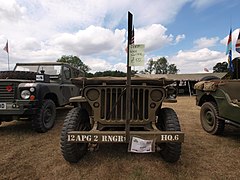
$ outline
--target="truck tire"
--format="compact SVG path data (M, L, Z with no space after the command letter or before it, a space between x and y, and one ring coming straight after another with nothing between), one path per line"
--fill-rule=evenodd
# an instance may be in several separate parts
M174 110L170 108L163 108L157 113L158 119L157 124L156 124L159 130L164 131L181 131L181 130L178 118ZM160 147L160 154L163 159L167 162L173 163L179 160L181 153L181 143L177 142L169 142L165 143L161 143L157 145Z
M214 135L218 135L223 133L225 125L225 122L222 120L218 119L218 109L216 103L212 102L205 102L201 107L200 116L201 124L203 129L207 132Z
M46 101L45 99L41 107L38 111L36 115L32 118L32 126L35 131L41 133L47 132L49 130L53 127L55 123L56 113L56 108L55 104L52 100L48 99Z
M35 77L37 73L36 72L24 71L0 71L0 79L18 79L31 80L35 80L36 77Z
M91 128L89 116L88 112L86 110L79 107L76 107L71 110L67 115L64 121L63 128L62 127L60 146L61 144L61 151L63 156L65 160L71 163L76 163L87 153L88 149L88 143L79 143L69 142L67 141L68 137L67 136L68 132L73 131L89 131Z

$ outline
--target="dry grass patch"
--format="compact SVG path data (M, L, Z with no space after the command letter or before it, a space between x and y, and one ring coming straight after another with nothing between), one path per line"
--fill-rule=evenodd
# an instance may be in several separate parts
M182 154L181 158L177 163L171 164L164 162L161 158L158 153L148 154L137 154L127 153L127 146L122 144L102 144L97 152L89 152L78 164L70 164L63 159L60 150L60 134L64 118L68 110L62 110L58 111L58 119L54 129L44 134L39 134L32 131L30 123L20 122L3 123L0 127L0 158L0 179L102 179L117 179L135 180L156 179L237 179L240 177L240 160L239 156L240 152L240 129L227 126L224 136L213 136L203 131L200 124L199 117L200 108L195 105L195 97L178 97L178 104L164 104L164 106L171 107L176 111L180 120L181 127L185 134L185 141L182 146Z

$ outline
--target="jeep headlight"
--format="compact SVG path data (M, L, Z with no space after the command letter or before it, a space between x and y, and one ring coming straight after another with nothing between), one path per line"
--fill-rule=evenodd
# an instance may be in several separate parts
M154 89L150 94L151 99L155 102L158 102L162 100L163 96L163 94L161 90L159 89Z
M31 94L29 90L23 90L21 93L21 98L24 99L29 99Z

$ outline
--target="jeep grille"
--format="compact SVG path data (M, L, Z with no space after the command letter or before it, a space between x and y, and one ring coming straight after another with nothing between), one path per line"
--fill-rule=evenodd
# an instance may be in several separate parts
M94 113L94 118L101 121L101 123L109 123L113 121L116 123L124 124L127 116L126 107L126 91L125 86L116 86L89 86L85 87L84 91L84 95L90 104L93 109ZM130 118L132 123L147 122L155 117L155 112L162 102L165 97L165 89L157 87L141 86L132 86L131 91L131 102L129 111L130 113Z
M126 92L124 88L120 88L120 87L116 88L112 87L113 88L108 87L110 88L101 89L100 98L101 96L101 104L100 108L101 114L101 119L112 120L117 120L126 119ZM137 88L133 88L131 93L131 97L132 101L130 108L130 118L133 120L139 120L148 119L148 105L149 91L146 89Z
M5 84L0 84L0 102L4 102L11 101L14 99L15 89L15 85L13 84L8 84L10 83L7 84L3 83ZM10 88L11 86L11 90Z

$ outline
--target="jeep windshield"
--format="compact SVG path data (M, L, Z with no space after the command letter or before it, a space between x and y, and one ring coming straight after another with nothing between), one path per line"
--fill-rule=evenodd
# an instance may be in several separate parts
M34 72L41 73L41 71L44 71L44 73L50 75L52 79L53 78L57 78L60 75L61 71L61 65L36 65L32 64L34 65L29 64L27 65L23 65L19 64L18 66L17 64L14 70L15 71L29 71Z

